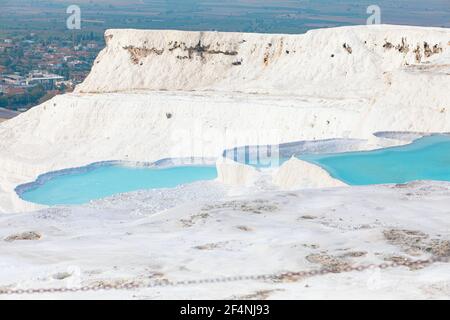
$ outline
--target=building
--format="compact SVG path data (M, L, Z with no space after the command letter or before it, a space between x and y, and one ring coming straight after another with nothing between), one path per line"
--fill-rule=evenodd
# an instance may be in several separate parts
M54 90L56 87L56 83L64 80L64 77L54 74L39 72L32 72L28 77L26 83L28 85L41 85L47 90Z
M27 85L27 82L25 78L19 75L15 74L10 74L6 75L3 75L2 78L2 82L7 85L12 86L22 86Z
M15 46L13 44L7 43L0 43L0 51L1 53L6 52L9 50L13 49Z
M26 90L26 88L24 87L6 87L5 93L8 95L20 95L25 94Z
M87 75L87 72L79 71L72 71L70 75L71 77L71 79L75 85L80 83L83 82Z
M98 47L98 43L94 42L91 42L87 43L86 47L89 49L97 49Z

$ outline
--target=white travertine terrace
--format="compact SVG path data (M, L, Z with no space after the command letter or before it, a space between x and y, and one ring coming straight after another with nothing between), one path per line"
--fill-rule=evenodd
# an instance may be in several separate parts
M339 180L332 178L325 170L320 167L293 157L282 165L275 173L273 179L274 184L280 187L284 190L293 190L305 188L322 188L346 186L346 184Z
M345 186L320 168L293 158L276 170L257 170L230 160L218 161L219 181L198 182L169 189L145 190L117 195L82 206L42 208L20 200L14 190L18 185L33 181L42 173L111 160L155 162L162 166L183 164L183 159L193 157L212 163L223 156L223 151L246 146L308 141L301 147L320 152L343 150L352 144L358 150L408 142L425 133L450 131L450 33L449 29L389 26L350 27L311 31L303 35L272 35L200 32L118 30L106 31L107 46L99 56L88 78L74 93L59 96L13 119L0 124L0 214L0 223L0 290L118 285L151 281L183 281L254 275L285 274L275 280L200 283L190 286L168 286L130 290L54 293L2 297L6 298L109 299L371 299L447 299L450 295L450 277L448 263L346 272L347 267L450 256L450 182L423 181L406 184L356 187ZM337 271L331 274L295 278L288 273L324 269ZM289 153L300 144L288 144ZM22 240L30 232L38 237Z
M367 139L370 147L382 146L385 140L374 137L373 132L381 131L450 132L450 30L443 28L433 28L379 25L314 30L301 35L283 35L201 32L126 30L110 30L106 32L107 46L99 55L88 78L71 94L59 96L13 119L0 124L0 212L26 211L37 207L19 199L14 189L17 185L35 180L42 173L108 160L155 161L165 158L190 157L219 157L224 149L246 145L283 143L292 141L343 138Z

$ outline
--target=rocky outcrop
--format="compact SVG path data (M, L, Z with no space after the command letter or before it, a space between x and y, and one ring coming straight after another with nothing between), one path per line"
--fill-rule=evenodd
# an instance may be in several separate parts
M217 161L216 165L218 174L217 180L227 185L234 186L251 186L255 183L257 179L259 174L257 170L253 167L238 163L226 158L222 158Z
M100 54L94 65L93 70L84 83L77 87L76 92L92 93L123 92L137 90L172 90L195 91L212 90L216 91L320 96L338 98L354 96L356 91L360 97L374 98L386 88L377 84L385 73L401 74L404 82L414 81L405 75L404 66L420 64L441 65L444 57L449 58L449 29L431 28L379 25L347 27L312 30L305 34L290 35L144 30L106 30L107 46Z
M359 26L309 31L302 35L284 35L200 32L127 30L110 30L106 32L107 46L99 55L88 78L73 93L58 96L0 125L0 212L25 211L37 207L19 199L14 190L19 185L36 180L38 175L67 168L84 166L96 162L113 160L153 162L161 159L186 157L217 158L226 150L241 146L272 145L297 141L312 141L337 138L365 140L373 139L373 132L450 132L450 81L449 75L450 56L449 29L393 26ZM417 63L415 49L420 46L421 63Z
M317 166L293 157L281 166L274 175L273 180L274 184L285 190L308 188L322 188L346 186L346 184L339 180L333 178L323 169Z

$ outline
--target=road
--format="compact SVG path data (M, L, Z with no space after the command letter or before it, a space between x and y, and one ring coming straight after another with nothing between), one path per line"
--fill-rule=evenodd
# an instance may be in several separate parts
M0 108L0 119L10 119L18 115L19 113L14 111L2 108Z

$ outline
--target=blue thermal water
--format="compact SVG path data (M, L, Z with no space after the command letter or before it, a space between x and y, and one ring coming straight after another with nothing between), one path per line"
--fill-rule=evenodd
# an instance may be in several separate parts
M74 172L55 176L45 180L43 183L37 183L30 188L20 193L21 198L27 201L47 205L69 205L86 203L92 200L98 199L121 193L145 189L164 188L172 188L182 184L203 180L211 180L217 178L217 172L215 166L184 166L165 168L143 167L133 167L118 165L105 165L103 166L97 166L81 172L74 171Z
M350 185L363 185L393 183L404 183L417 180L427 180L450 181L450 135L433 135L419 139L408 145L363 152L351 152L335 154L325 154L303 155L298 158L313 163L321 167L330 173L330 175Z

